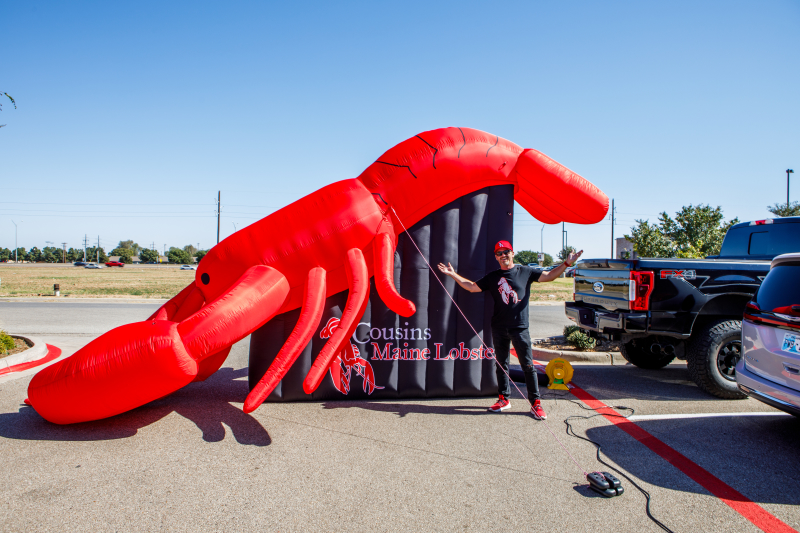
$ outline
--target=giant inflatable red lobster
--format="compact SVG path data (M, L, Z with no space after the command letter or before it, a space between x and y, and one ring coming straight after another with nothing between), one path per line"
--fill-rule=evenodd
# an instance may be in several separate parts
M238 231L212 248L199 264L194 281L145 321L118 327L97 338L71 356L39 372L28 385L29 402L44 419L60 424L95 420L119 414L172 393L191 382L204 380L221 367L233 345L277 315L301 307L300 320L266 374L245 399L244 412L251 412L259 406L281 380L318 327L326 296L350 290L341 320L308 372L303 385L307 393L314 391L349 341L365 309L372 275L380 297L391 310L405 317L415 313L415 305L398 294L393 281L393 263L398 234L435 210L464 195L491 185L514 184L514 199L534 217L545 223L567 222L589 224L603 220L608 208L608 197L585 179L544 155L482 131L466 128L447 128L423 132L391 148L356 178L333 183Z

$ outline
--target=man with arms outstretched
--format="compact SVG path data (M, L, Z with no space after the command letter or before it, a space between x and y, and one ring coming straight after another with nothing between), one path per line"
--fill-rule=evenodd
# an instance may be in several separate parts
M528 392L528 398L532 404L531 415L538 420L546 419L546 414L541 405L537 376L533 364L529 326L529 311L530 287L533 282L548 282L557 278L569 267L573 266L583 252L571 253L563 263L548 272L542 272L513 262L514 253L511 244L507 241L499 241L494 248L495 256L500 266L498 270L491 272L475 283L457 274L451 265L438 264L440 271L454 279L462 288L473 293L489 291L494 301L494 310L492 318L492 333L496 360L503 369L497 368L499 399L489 410L498 413L511 407L509 399L511 391L508 373L510 354L510 345L513 344L524 373Z

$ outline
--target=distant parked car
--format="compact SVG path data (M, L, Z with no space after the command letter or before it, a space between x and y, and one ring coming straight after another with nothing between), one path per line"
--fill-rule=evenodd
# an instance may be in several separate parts
M93 269L100 269L105 267L101 264L89 263L85 265L84 268Z
M81 261L77 261L72 264L75 266L85 266L88 264L85 262Z
M776 408L800 417L800 253L778 255L772 260L770 270L751 301L746 305L742 327L742 354L735 367L735 378L739 389L753 398Z
M110 261L105 263L106 266L111 267L117 266L118 267L124 267L124 263L123 263L119 261Z
M187 265L183 265L179 268L182 270L196 270L196 268L195 266Z
M574 265L573 267L568 267L565 271L565 277L574 277L575 269Z

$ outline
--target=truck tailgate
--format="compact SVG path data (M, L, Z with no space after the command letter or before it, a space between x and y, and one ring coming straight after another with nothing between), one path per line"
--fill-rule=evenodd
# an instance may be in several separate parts
M575 301L599 306L611 311L618 310L630 310L630 302L633 298L631 292L633 288L630 273L633 262L624 260L590 260L580 262L575 270L574 283Z

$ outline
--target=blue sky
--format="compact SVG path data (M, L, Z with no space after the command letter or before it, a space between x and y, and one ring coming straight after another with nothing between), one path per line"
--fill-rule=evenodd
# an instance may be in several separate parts
M14 219L19 225L19 246L81 245L85 234L110 250L123 238L154 246L214 245L216 238L215 195L222 190L222 237L331 182L355 177L389 147L424 130L447 126L475 127L543 152L587 178L616 200L619 237L640 217L654 221L661 210L673 213L687 204L721 205L727 218L750 220L769 216L765 206L786 200L786 168L800 167L799 3L792 1L748 2L405 2L401 3L255 2L0 2L0 42L3 50L0 89L16 98L18 109L3 101L0 135L0 246L14 247ZM556 253L561 243L560 225L546 227L516 206L515 248L538 249L543 234L545 252ZM610 220L593 226L567 225L570 243L597 257L610 255ZM792 199L800 199L800 178L794 178Z

